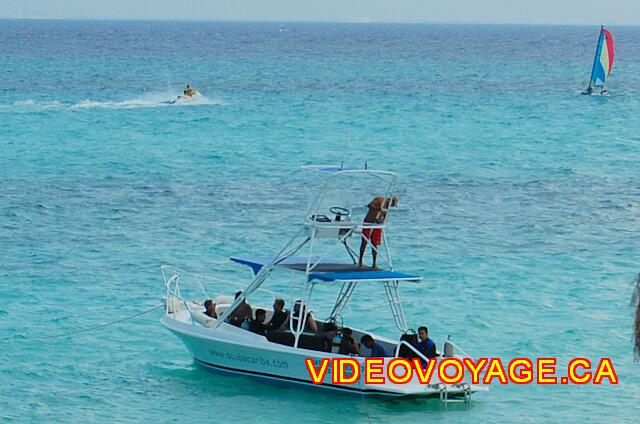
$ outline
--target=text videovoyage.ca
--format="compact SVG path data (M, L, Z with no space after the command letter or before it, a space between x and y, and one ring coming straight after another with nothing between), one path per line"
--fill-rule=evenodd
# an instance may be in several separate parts
M322 384L329 372L332 384L356 384L363 378L365 384L403 384L414 383L414 377L421 384L431 384L434 375L444 384L458 384L464 381L469 381L473 384L577 384L618 384L618 378L612 362L610 358L603 358L593 361L587 358L573 358L564 366L559 366L555 358L516 358L504 363L500 358L481 358L476 360L469 358L434 358L425 363L419 359L394 358L386 361L382 358L368 358L358 360L354 358L325 358L319 359L305 358L305 364L310 378L313 384Z

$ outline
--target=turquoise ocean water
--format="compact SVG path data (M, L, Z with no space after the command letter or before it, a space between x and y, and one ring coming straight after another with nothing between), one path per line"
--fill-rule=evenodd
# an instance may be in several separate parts
M303 422L637 422L640 411L640 364L632 362L632 283L640 268L638 225L640 217L640 28L611 28L618 47L608 97L579 96L589 77L598 27L579 27L27 21L0 21L0 419L4 422L214 422L218 421ZM425 283L402 290L410 324L427 324L439 345L449 334L473 356L527 357L556 356L562 364L573 356L611 357L621 382L616 386L493 386L491 393L476 395L471 404L442 406L438 401L377 401L269 386L245 378L213 375L195 366L180 341L159 325L161 310L100 330L45 341L37 338L113 321L159 304L164 291L159 266L166 263L204 273L219 272L232 293L247 277L226 260L232 254L274 253L292 235L310 191L305 177L294 171L302 164L341 162L396 170L400 175L401 210L394 214L388 231L398 270L424 275ZM363 328L396 337L379 291L363 292L350 315ZM193 105L168 105L188 81L205 95Z

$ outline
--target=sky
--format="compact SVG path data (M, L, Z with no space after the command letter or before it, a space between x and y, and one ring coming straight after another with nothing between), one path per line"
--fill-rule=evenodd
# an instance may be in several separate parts
M0 18L61 18L84 19L145 19L240 21L268 21L395 22L495 23L594 25L600 24L615 25L640 25L640 0L422 0L195 0L0 0Z

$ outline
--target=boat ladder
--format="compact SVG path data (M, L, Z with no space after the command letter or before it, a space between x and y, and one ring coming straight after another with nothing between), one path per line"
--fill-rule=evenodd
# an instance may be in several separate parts
M454 385L454 387L459 388L463 390L463 399L449 399L449 393L448 386L442 383L438 383L438 389L440 397L440 401L445 404L452 403L470 403L471 393L471 386L467 383L462 383Z
M396 326L403 332L407 332L407 326L406 321L399 296L398 289L399 281L394 281L392 282L385 282L384 287Z

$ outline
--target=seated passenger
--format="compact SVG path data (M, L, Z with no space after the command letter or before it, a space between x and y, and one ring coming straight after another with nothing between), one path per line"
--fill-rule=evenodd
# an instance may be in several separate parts
M261 335L266 336L267 325L264 323L266 316L266 311L263 309L257 309L255 315L255 319L250 321L248 330L252 332Z
M241 328L245 330L249 330L250 328L250 323L252 320L251 318L247 317L242 323L240 326Z
M252 310L250 305L244 299L228 317L228 322L238 327L241 327L244 321L252 318ZM235 300L242 295L242 291L238 291L235 295Z
M207 299L204 303L205 311L205 315L209 316L209 317L217 319L217 315L215 311L216 305L211 299Z
M418 333L420 340L417 345L418 351L428 358L434 358L437 356L435 343L428 337L428 329L425 325L418 328Z
M289 322L292 321L292 328L297 331L298 325L298 319L301 314L300 312L301 300L297 300L294 305L294 309L291 316L286 318L281 327L281 329L285 330L289 330L290 328ZM304 331L318 333L318 327L316 322L311 313L312 312L307 312L306 315L305 326ZM304 309L306 310L306 305Z
M327 352L331 352L333 347L333 341L337 335L338 329L335 323L329 322L324 325L324 328L322 333L323 341L324 346L323 351Z
M342 328L342 338L339 347L338 353L344 355L360 355L360 350L358 345L355 339L352 334L352 330L349 328Z
M371 335L365 334L361 339L361 343L371 350L370 357L386 357L388 356L385 350L379 343L375 342Z
M280 328L288 316L288 312L284 310L285 302L283 299L275 299L273 306L274 311L271 319L267 325L269 330L276 330Z

